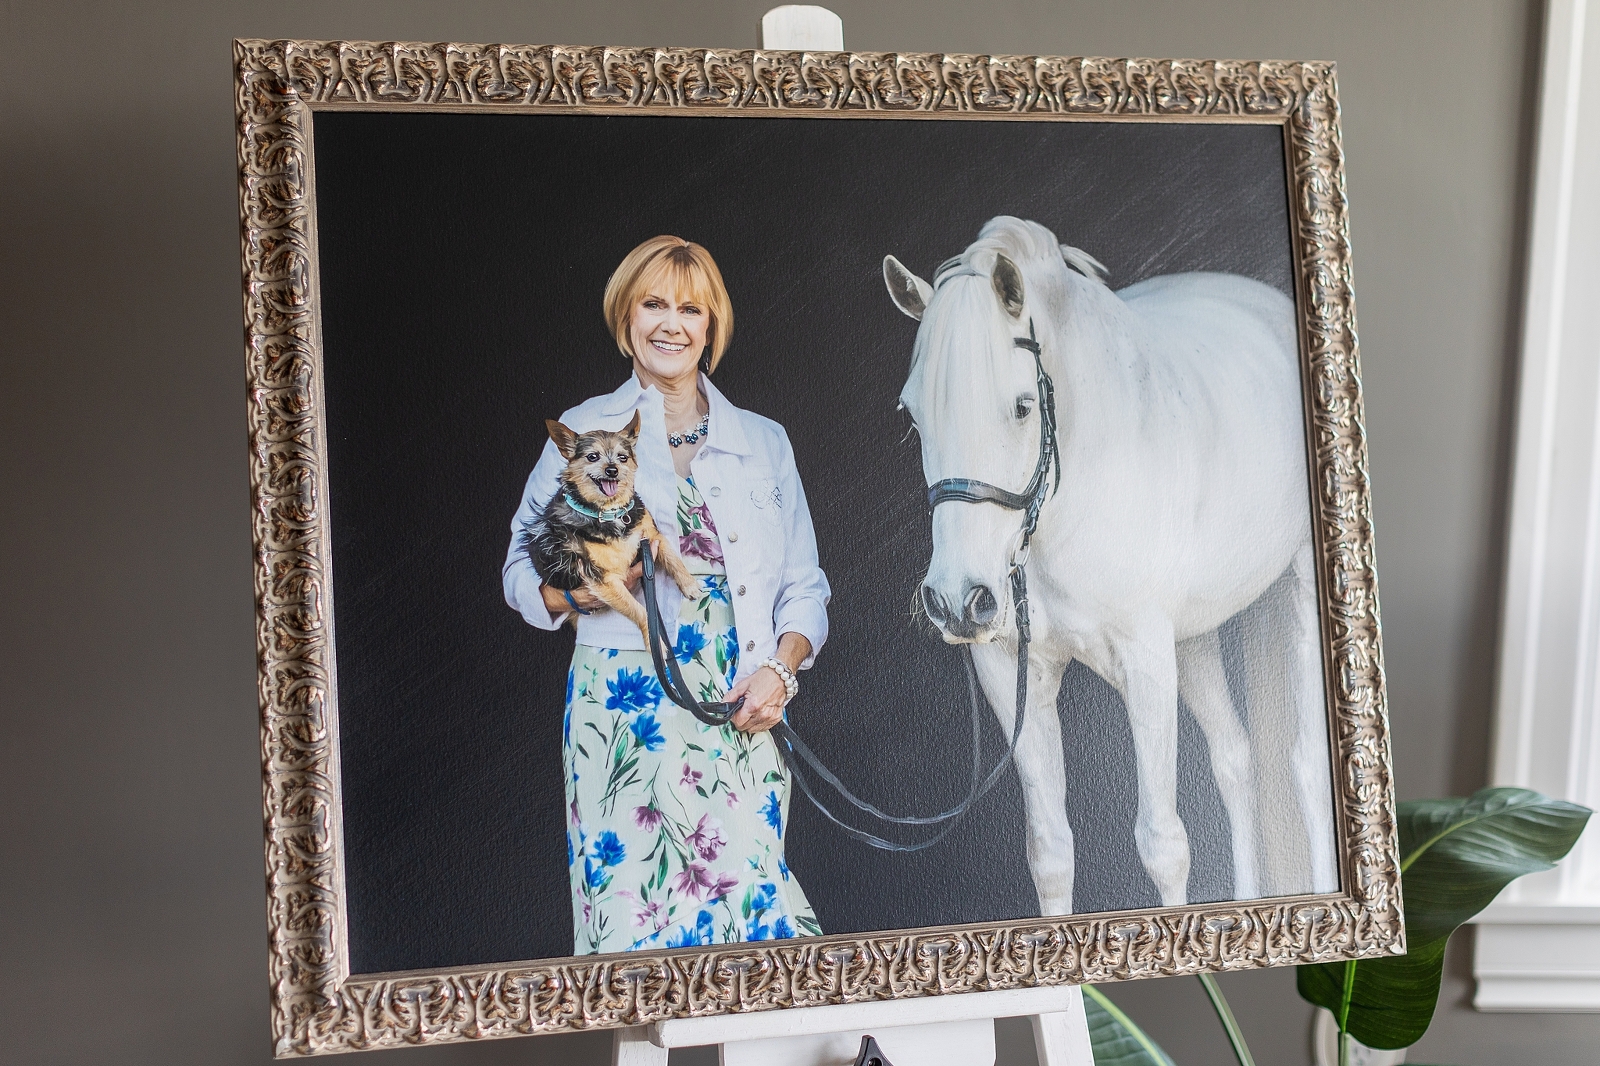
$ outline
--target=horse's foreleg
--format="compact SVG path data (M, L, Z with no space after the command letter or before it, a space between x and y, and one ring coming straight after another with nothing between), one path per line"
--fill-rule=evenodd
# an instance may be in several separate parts
M1339 888L1333 815L1334 797L1332 788L1328 720L1323 672L1314 559L1309 542L1296 554L1292 567L1294 582L1289 612L1294 621L1296 732L1293 750L1295 783L1309 839L1313 892L1333 892Z
M1235 899L1252 899L1260 897L1257 877L1255 787L1249 739L1237 715L1224 670L1219 636L1215 630L1176 645L1177 689L1206 736L1213 772L1230 821Z
M1014 758L1024 797L1027 825L1027 857L1043 916L1071 914L1075 863L1073 835L1065 808L1065 770L1059 720L1056 707L1064 664L1051 662L1035 650L1029 655L1029 686L1025 721ZM1016 676L1015 648L1000 641L971 647L981 685L1008 740L1015 722Z
M1176 806L1177 679L1174 640L1170 622L1163 619L1144 625L1137 639L1116 646L1121 691L1131 726L1137 763L1139 800L1134 834L1138 850L1165 907L1185 904L1190 858L1188 839Z

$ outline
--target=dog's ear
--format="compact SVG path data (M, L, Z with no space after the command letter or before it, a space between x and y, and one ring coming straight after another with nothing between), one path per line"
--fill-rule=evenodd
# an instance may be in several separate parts
M883 261L883 273L886 286L893 301L900 310L911 318L920 321L932 296L932 287L908 269L893 256L888 254Z
M621 435L629 442L630 446L636 445L640 427L641 417L640 412L636 410L633 416L627 424L621 431Z
M576 434L557 420L547 420L546 425L551 439L556 445L562 456L570 461L575 453Z

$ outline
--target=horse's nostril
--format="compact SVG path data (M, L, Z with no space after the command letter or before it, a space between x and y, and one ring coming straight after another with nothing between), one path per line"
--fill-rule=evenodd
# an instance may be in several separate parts
M998 612L998 604L992 592L987 586L979 585L970 589L965 601L965 613L968 621L977 625L986 625L993 621Z
M921 590L921 594L925 611L931 620L937 624L942 624L947 618L947 614L943 600L932 587L924 585Z

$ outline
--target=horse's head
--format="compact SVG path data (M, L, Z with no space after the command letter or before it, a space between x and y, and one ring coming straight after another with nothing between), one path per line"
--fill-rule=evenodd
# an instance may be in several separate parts
M965 478L1022 494L1040 460L1041 402L1034 356L1016 340L1029 337L1031 327L1047 347L1068 297L1068 264L1087 274L1103 268L1078 250L1063 248L1043 225L1003 216L986 223L975 243L940 267L931 286L889 255L884 261L885 280L892 299L903 312L920 321L910 374L899 400L915 422L920 438L925 479L931 485L950 478ZM1024 513L992 502L946 501L933 509L933 556L920 594L927 614L949 642L989 642L1010 623L1009 575L1021 541Z

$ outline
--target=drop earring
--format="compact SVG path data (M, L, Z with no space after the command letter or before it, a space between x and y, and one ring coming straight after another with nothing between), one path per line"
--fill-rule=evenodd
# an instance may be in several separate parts
M708 343L703 349L699 362L700 371L708 375L711 371L711 349Z

